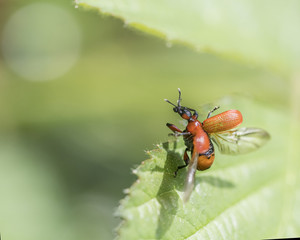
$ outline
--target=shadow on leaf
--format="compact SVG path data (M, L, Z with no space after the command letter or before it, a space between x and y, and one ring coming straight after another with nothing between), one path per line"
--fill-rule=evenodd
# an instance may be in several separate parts
M157 195L157 199L161 206L160 211L157 229L156 230L156 239L162 239L167 231L171 226L178 209L178 199L179 197L176 191L173 190L177 189L182 188L182 179L174 178L174 172L178 163L182 161L182 155L175 151L177 147L177 142L174 142L173 148L170 150L170 143L168 142L163 144L163 148L166 150L167 154L166 160L163 169L163 178L159 189ZM161 171L161 168L156 170Z
M182 155L176 151L177 145L177 141L171 143L167 142L163 144L163 147L167 153L165 164L163 168L155 167L153 171L163 172L163 176L161 184L156 196L157 199L161 207L158 221L158 225L156 231L156 239L162 239L172 224L177 212L178 208L179 197L175 189L182 190L186 176L185 171L180 171L175 179L174 176L174 172L177 166L183 163ZM216 187L227 188L231 188L235 186L232 182L213 176L202 176L200 175L196 177L196 184L207 183Z
M216 187L225 188L232 188L236 186L231 182L223 179L222 179L218 177L212 176L204 176L198 175L200 176L196 176L195 180L197 184L199 184L203 182L207 183Z

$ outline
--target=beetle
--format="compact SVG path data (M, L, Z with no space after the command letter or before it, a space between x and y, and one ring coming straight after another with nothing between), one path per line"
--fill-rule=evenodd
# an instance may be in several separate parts
M181 91L178 87L179 97L176 105L166 99L164 100L173 106L173 111L179 114L183 119L187 120L187 126L183 131L173 124L167 123L166 126L174 132L170 134L176 137L182 136L186 147L183 158L185 164L177 167L177 168L174 174L175 178L180 169L188 167L188 170L185 183L183 201L187 202L191 194L194 187L195 176L196 170L203 171L211 167L215 159L215 155L213 142L216 144L220 152L224 154L240 154L252 151L263 145L270 137L270 136L265 130L257 128L235 128L242 123L243 119L241 112L238 110L229 110L213 116L210 115L221 107L215 106L212 110L208 112L207 118L201 123L198 119L198 114L196 110L181 105ZM189 157L188 152L191 152L191 158Z

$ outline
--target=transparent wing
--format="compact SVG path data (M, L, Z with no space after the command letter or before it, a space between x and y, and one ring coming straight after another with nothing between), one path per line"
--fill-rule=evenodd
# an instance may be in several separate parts
M195 177L195 173L197 169L197 165L198 157L199 154L197 152L193 152L193 154L188 166L188 170L185 182L184 193L183 199L186 203L189 199L192 192L194 188Z
M237 129L231 130L221 133L214 133L209 135L213 141L218 147L219 151L224 154L230 154L232 155L237 154L241 154L250 152L260 147L266 143L270 138L270 136L265 130L257 128L241 128Z
M241 100L239 99L237 99L233 96L225 96L215 101L208 103L200 105L202 106L198 106L197 105L196 110L198 110L199 117L198 119L204 120L207 118L208 112L212 110L215 106L220 106L220 109L212 114L212 116L213 116L224 111L231 109L239 109L238 105L236 105L237 100Z

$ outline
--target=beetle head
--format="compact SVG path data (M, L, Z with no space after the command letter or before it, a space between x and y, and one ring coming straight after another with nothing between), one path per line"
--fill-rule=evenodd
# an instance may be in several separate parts
M192 112L191 114L192 109L185 107L181 106L181 91L178 87L179 97L177 101L177 105L173 104L173 103L166 99L165 100L165 101L174 106L173 109L174 112L179 114L183 119L190 120L192 117Z

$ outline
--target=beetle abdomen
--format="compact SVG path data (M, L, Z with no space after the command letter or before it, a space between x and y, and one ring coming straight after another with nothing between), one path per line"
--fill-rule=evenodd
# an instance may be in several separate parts
M203 129L208 133L213 133L226 131L236 127L241 124L243 120L241 112L237 110L229 110L209 118L203 121Z
M213 163L215 158L215 154L213 153L209 156L203 155L199 155L199 156L197 160L197 170L202 171L207 169L210 168Z

